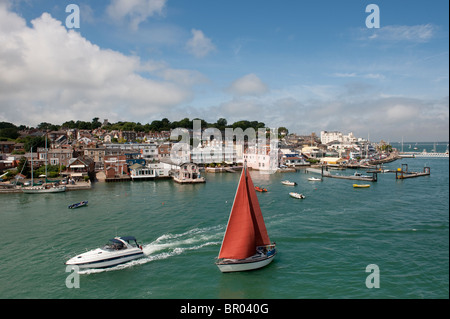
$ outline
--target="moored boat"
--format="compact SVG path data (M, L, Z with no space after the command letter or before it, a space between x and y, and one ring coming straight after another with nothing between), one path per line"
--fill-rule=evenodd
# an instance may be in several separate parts
M43 184L45 185L37 186L23 187L21 192L28 194L48 193L55 193L64 192L66 191L66 187L65 185L61 185Z
M135 237L131 236L126 236L124 237L116 237L110 240L104 247L95 249L76 256L68 260L65 264L76 266L80 268L105 268L128 262L135 259L143 257L144 255L142 248L137 242Z
M73 209L81 207L86 206L88 205L88 201L83 201L81 202L69 205L68 207L69 209Z
M253 183L245 163L240 179L224 237L216 264L221 272L229 272L246 271L261 268L269 264L274 258L277 253L275 243L271 243L269 238Z
M296 184L298 183L287 180L285 180L281 182L283 185L292 186L298 185Z
M294 198L299 199L303 199L306 197L302 194L294 192L290 192L289 195Z
M47 159L48 155L47 144L47 137L46 135L45 142L46 157L45 164L45 182L43 185L35 186L34 185L33 163L32 146L30 150L31 152L31 186L22 188L22 192L28 194L54 193L66 192L66 186L64 185L59 185L59 183L51 183L47 182Z
M356 188L368 188L372 185L368 184L353 184L353 187Z

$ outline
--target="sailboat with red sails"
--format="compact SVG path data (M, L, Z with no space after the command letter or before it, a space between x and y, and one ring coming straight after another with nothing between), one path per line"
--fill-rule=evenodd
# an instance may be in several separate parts
M252 180L245 163L240 178L233 205L228 222L227 227L216 264L221 272L230 272L254 270L265 266L272 262L277 252L275 244L270 241L260 207Z

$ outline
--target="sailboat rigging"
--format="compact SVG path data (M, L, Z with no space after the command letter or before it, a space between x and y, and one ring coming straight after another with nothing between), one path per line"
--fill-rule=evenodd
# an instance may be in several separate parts
M228 223L216 264L221 272L227 272L244 271L256 269L266 266L273 260L276 254L276 250L275 243L271 243L264 221L253 183L245 163L244 167L242 171Z
M48 183L47 176L47 160L48 156L47 141L47 137L46 135L45 142L45 152L46 150L45 159L45 184L44 184L40 186L34 186L33 159L32 150L32 146L31 149L31 186L22 188L22 192L25 193L29 194L48 193L56 193L65 192L66 190L66 186L62 185L57 185L50 183Z

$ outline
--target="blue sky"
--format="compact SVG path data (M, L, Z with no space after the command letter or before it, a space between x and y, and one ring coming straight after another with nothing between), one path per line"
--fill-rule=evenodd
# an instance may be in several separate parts
M173 121L188 117L199 117L213 123L222 116L231 122L245 119L262 121L271 127L284 126L300 134L318 133L322 130L336 130L375 140L446 141L449 134L449 29L448 0L431 1L292 1L121 0L71 1L29 0L0 0L0 120L19 124L36 125L43 121L59 124L71 119L89 120L96 117L145 123L166 117ZM80 7L81 24L79 29L67 29L65 7L72 3ZM372 2L380 7L380 28L367 29L365 7Z

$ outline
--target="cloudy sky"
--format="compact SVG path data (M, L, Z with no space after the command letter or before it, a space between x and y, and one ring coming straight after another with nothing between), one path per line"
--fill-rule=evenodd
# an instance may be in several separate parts
M424 1L406 0L387 1L335 0L304 1L232 0L223 1L193 0L0 0L0 120L34 126L44 121L59 124L71 119L89 121L96 117L114 122L119 120L146 123L165 117L172 121L197 117L213 122L224 116L230 123L240 120L258 120L270 127L285 126L292 132L303 134L325 130L337 130L373 140L408 141L449 141L449 4L447 0ZM380 28L366 28L366 5L376 3L380 10ZM66 20L73 12L65 12L68 4L76 4L80 10L80 27L71 29Z

